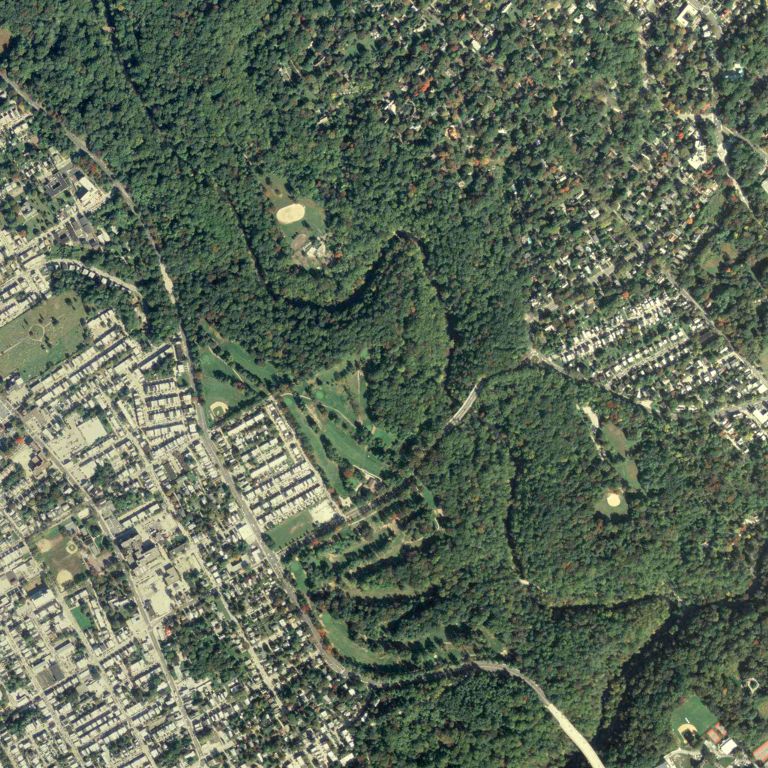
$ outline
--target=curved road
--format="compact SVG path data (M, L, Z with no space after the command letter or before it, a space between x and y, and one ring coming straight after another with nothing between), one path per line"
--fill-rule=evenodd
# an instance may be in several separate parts
M524 675L518 668L509 666L505 664L485 661L474 661L475 666L482 670L489 672L504 672L510 676L518 678L528 685L536 694L542 704L554 718L560 728L579 750L592 768L605 768L604 764L589 742L565 715L548 699L539 685L533 680Z
M77 267L82 275L87 270L105 279L109 282L121 288L130 294L134 301L134 309L143 326L147 326L147 318L142 307L143 296L139 290L135 285L120 278L98 267L87 265L80 261L75 259L65 258L55 258L46 260L45 264L71 265Z

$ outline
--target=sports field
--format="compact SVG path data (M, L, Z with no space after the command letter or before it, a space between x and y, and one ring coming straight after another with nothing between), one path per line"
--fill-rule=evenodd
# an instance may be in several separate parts
M686 697L684 702L674 709L670 716L670 724L673 731L677 733L681 727L692 725L699 734L703 734L718 722L718 718L704 703L697 695L691 695Z
M596 510L603 514L608 516L625 514L628 510L628 505L624 494L620 489L610 488L603 491L595 506Z
M47 299L0 328L0 376L7 376L16 371L26 380L36 377L49 367L58 363L75 351L78 345L84 338L84 331L80 321L86 316L79 296L72 292L66 292Z
M37 553L53 574L59 586L65 587L71 583L76 575L84 571L85 567L78 548L71 540L60 532L59 528L55 526L47 531L35 540L33 550Z
M239 389L237 385L241 380L237 373L222 359L215 354L210 348L206 347L199 350L198 359L200 369L202 393L208 415L214 420L223 416L227 409L236 405L246 397L247 391L243 384L243 389ZM227 380L221 380L223 375Z
M311 511L307 509L289 518L265 532L273 546L277 549L281 549L293 541L301 537L312 528L313 522Z

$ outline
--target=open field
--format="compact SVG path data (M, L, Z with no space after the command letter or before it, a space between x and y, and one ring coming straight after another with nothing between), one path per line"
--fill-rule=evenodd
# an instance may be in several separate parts
M338 466L328 457L317 432L310 427L302 410L291 395L287 395L282 398L285 405L292 417L295 424L303 438L314 460L338 495L343 496L348 496L339 474Z
M60 586L65 586L71 582L77 574L84 572L85 566L76 545L59 531L58 527L54 527L45 532L34 541L33 549L39 556L52 573Z
M276 549L281 549L288 544L304 535L312 528L313 522L311 511L307 509L287 519L281 523L266 531L265 534Z
M274 175L268 175L263 178L263 186L265 195L273 207L280 230L289 240L299 233L304 233L308 235L322 235L325 231L324 211L321 205L311 199L303 198L294 198L288 191L285 179Z
M353 465L358 467L373 475L379 476L384 466L382 461L368 452L355 441L351 434L338 424L326 419L322 426L323 432L335 449Z
M24 379L31 379L43 372L48 367L56 364L75 351L78 345L84 338L84 332L80 322L86 316L79 298L71 291L49 298L0 328L0 376L6 376L17 371Z
M296 587L298 591L303 592L307 591L306 577L306 573L301 563L297 560L292 560L287 567L289 571L293 576L295 581Z
M216 348L221 351L222 356L228 355L236 365L266 384L273 384L278 372L277 368L269 362L257 363L239 343L228 340L207 323L203 323L203 327L211 337Z
M71 612L77 623L79 627L83 630L89 630L92 626L92 622L89 616L78 606L71 609Z
M768 374L768 346L765 346L762 351L759 358L760 365L764 372Z
M685 702L674 709L670 716L670 726L676 734L680 728L689 724L693 726L699 734L703 734L718 722L717 716L703 703L699 697L695 695L687 696Z
M202 394L209 416L213 419L220 418L227 408L235 406L246 397L247 393L245 389L241 390L237 388L233 382L239 381L237 374L227 363L217 356L208 348L199 350L199 362L201 377ZM220 375L226 376L230 381L223 381L215 378L216 372Z
M628 458L623 461L615 465L617 471L622 479L631 487L637 489L641 488L638 478L638 468L636 463L632 458Z
M321 620L326 632L328 640L339 654L359 663L369 665L391 663L396 662L397 658L389 654L372 651L364 646L350 639L347 628L346 623L333 617L325 611L321 616Z
M335 377L339 367L319 372L306 388L306 393L319 403L329 409L334 410L351 423L358 421L373 435L386 446L392 443L396 440L394 435L376 426L368 416L365 395L367 383L361 371L354 369L341 378Z
M338 476L338 467L323 446L321 437L327 441L338 456L364 473L379 477L384 469L384 462L366 446L367 439L355 434L359 426L366 433L385 444L393 442L394 436L377 429L367 415L365 399L365 381L361 371L354 369L342 374L349 361L334 368L319 372L303 385L296 388L296 395L286 399L286 404L300 423L313 453L319 463L327 468L330 463L333 467L327 477ZM341 486L338 493L346 495L346 491Z
M603 491L595 506L596 510L601 513L608 516L625 514L628 510L628 505L624 494L618 489L611 488Z
M630 447L630 444L623 430L614 424L607 422L601 428L601 436L607 444L623 457L625 457Z

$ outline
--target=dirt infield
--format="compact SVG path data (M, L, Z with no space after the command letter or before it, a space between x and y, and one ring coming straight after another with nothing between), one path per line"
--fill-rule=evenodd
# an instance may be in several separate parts
M56 579L58 586L63 586L74 580L73 579L73 574L67 569L62 569L57 572Z
M303 219L306 211L305 206L299 203L292 203L281 208L275 213L278 223L283 224L289 224L297 222Z
M621 504L621 496L617 493L611 492L607 494L606 499L607 504L611 507L619 507Z
M215 401L210 405L210 409L211 415L217 418L221 418L227 413L229 409L229 405L222 401Z

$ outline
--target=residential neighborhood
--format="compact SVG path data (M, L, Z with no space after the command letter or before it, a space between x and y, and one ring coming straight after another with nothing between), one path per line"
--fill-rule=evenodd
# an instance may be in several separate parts
M125 293L143 325L136 286L76 260L77 247L97 248L122 234L90 220L110 196L57 149L26 165L30 114L6 96L0 123L9 151L20 151L24 172L4 186L0 331L5 340L0 356L3 391L0 395L0 531L0 602L5 630L0 639L0 693L7 714L0 723L1 751L10 766L82 766L277 765L294 768L348 764L356 750L347 722L361 710L361 693L327 660L327 652L285 590L282 566L260 538L275 526L308 514L310 527L341 516L277 402L268 398L210 432L192 384L192 373L182 337L154 345L127 329L115 308L85 312L73 293L52 294L49 277L56 268ZM57 257L56 245L69 247L73 256ZM8 218L18 209L19 223L11 225Z

